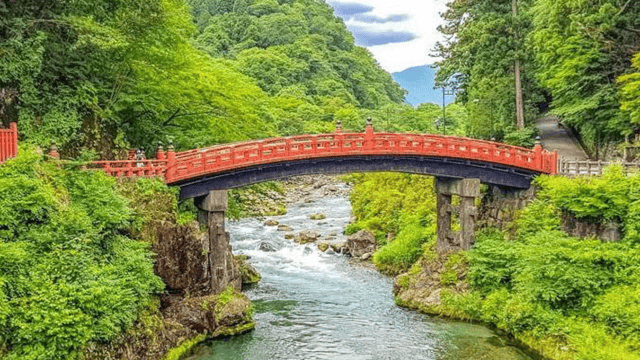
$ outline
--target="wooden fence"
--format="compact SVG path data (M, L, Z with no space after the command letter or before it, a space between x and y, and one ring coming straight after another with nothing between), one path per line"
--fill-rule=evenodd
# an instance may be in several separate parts
M18 132L16 123L11 123L9 129L0 129L0 164L4 163L7 159L12 158L16 156L18 151Z
M604 168L613 162L588 160L571 160L560 158L558 168L558 175L570 177L585 176L601 176ZM640 172L640 163L622 161L621 163L627 174Z

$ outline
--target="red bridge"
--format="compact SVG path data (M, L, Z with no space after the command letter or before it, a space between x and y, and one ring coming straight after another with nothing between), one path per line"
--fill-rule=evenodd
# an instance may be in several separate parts
M426 134L374 133L372 124L369 120L365 133L342 133L340 123L334 134L308 135L243 142L181 152L175 152L170 144L166 152L160 146L156 153L156 159L148 160L100 161L91 163L87 168L100 169L113 176L120 177L144 177L163 176L168 184L180 186L183 199L207 195L209 191L240 187L260 182L298 175L327 173L334 174L356 172L389 171L423 174L455 179L476 178L487 184L520 189L529 188L532 177L538 174L557 174L558 153L546 151L538 144L532 149L467 138ZM12 123L9 130L0 130L0 163L17 154L17 127Z
M164 176L168 184L180 186L183 199L207 195L209 191L240 187L260 182L305 174L391 171L432 175L445 178L477 178L486 184L523 189L529 188L532 177L538 174L556 174L558 159L557 152L544 151L539 144L530 149L493 142L458 137L424 134L374 133L370 120L364 133L342 133L340 124L334 134L309 135L234 143L181 152L175 152L170 145L166 152L160 146L154 160L99 161L92 164L93 168L101 169L113 176Z

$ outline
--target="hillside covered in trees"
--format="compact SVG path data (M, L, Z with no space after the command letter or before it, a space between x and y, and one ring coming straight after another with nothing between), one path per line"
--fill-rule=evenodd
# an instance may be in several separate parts
M368 51L354 45L354 38L326 3L312 0L279 1L271 0L214 0L88 1L84 0L64 1L27 0L0 3L0 47L3 57L0 67L0 113L3 123L18 121L22 139L44 147L55 141L66 156L74 156L88 149L105 157L116 157L122 149L141 146L150 152L158 141L174 140L179 148L189 148L223 142L306 132L332 131L334 121L341 120L349 127L364 123L362 110L372 110L403 103L405 92L379 66Z
M591 156L598 157L612 145L638 133L640 121L640 85L640 3L632 0L590 0L568 1L542 0L455 0L448 3L448 9L442 18L447 22L439 29L448 39L438 46L437 53L444 59L439 62L438 83L447 83L461 90L459 98L469 112L469 118L473 122L471 135L487 137L493 134L500 139L516 127L518 87L522 93L524 117L529 127L542 111L548 110L577 132Z

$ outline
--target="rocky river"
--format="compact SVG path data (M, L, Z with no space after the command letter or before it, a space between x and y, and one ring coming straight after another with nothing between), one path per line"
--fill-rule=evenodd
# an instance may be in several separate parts
M245 291L254 303L256 326L255 331L239 336L205 342L199 346L189 360L260 359L364 359L503 360L523 360L531 357L485 326L436 318L400 308L394 304L392 292L392 279L380 274L370 266L366 266L344 255L323 253L313 244L300 245L289 239L275 226L264 226L264 219L251 218L228 223L234 253L249 256L249 261L262 275L262 281L256 286ZM345 196L346 184L331 184L339 190L318 188L303 200L290 204L286 215L272 218L281 224L290 226L295 233L304 230L316 230L324 241L335 237L334 241L344 241L343 231L350 219L351 205ZM326 220L310 220L310 216L316 213L326 213Z

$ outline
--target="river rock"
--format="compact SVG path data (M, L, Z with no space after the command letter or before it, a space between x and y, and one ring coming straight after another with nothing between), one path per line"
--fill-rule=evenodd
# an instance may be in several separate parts
M330 237L336 237L338 236L337 232L333 232L328 235Z
M354 257L361 257L365 254L374 252L376 247L376 242L374 237L372 233L367 230L361 230L355 234L348 237L346 244L349 250L349 253Z
M259 250L266 252L275 252L279 250L279 249L278 245L272 242L265 240L260 243Z
M279 225L279 222L275 220L271 219L269 219L264 222L265 227L266 226L275 226Z
M287 232L286 234L285 232L284 238L288 240L294 239L295 237L295 235L291 232Z
M308 246L306 246L303 251L303 255L308 255L312 253L314 251Z
M313 220L321 220L326 219L326 215L322 213L318 213L316 214L310 215L310 219Z
M326 252L329 248L329 244L323 242L318 244L318 249L323 252Z
M372 255L371 253L367 253L363 255L362 255L360 259L363 261L365 261L369 259L369 257L370 259Z
M294 241L300 243L300 244L304 244L317 241L320 237L320 235L318 231L312 230L305 230L295 235Z
M345 243L332 243L330 244L329 244L332 250L336 253L341 253L345 254L348 253L348 249Z
M278 231L283 231L288 232L292 231L292 229L289 225L285 225L281 224L282 225L278 225Z
M242 278L242 284L245 285L256 284L261 280L261 276L259 272L250 264L247 261L249 257L245 255L235 255L234 259L237 264L241 274Z

